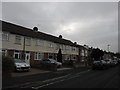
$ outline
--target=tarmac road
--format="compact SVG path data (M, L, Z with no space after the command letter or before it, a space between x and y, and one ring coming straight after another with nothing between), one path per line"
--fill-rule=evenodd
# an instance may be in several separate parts
M32 87L35 89L41 90L39 89L42 88L119 88L120 84L119 86L120 82L119 84L120 79L119 76L120 74L119 73L120 69L119 71L119 66L115 67L114 67L104 70L90 70L77 73L73 75L69 75L65 77L58 80L56 80L51 82L45 83L47 84L39 85L39 83L37 87L37 85Z
M15 88L31 88L34 84L35 86L40 84L42 83L43 84L44 83L48 83L49 80L50 82L55 79L56 80L58 80L54 78L58 78L63 77L70 74L74 74L80 72L85 71L91 68L89 67L77 67L79 68L75 68L66 70L62 70L54 72L49 72L37 74L24 76L16 77L8 78L4 78L2 81L2 88L3 90L7 89L11 89L12 87L12 90Z
M120 68L119 70L120 65L115 67L114 67L104 70L92 70L88 67L81 67L73 69L68 70L64 70L55 72L51 72L39 74L27 76L16 78L12 78L8 80L4 80L3 83L3 90L6 88L11 88L9 89L15 90L17 88L21 88L20 90L27 88L31 89L35 89L40 90L42 88L119 88L120 84L119 86L120 77L119 79L120 72L119 74Z

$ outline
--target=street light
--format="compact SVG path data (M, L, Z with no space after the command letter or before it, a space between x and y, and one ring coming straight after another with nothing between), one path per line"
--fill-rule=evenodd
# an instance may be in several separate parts
M108 43L107 47L108 45L108 51L109 53L109 49L110 45Z

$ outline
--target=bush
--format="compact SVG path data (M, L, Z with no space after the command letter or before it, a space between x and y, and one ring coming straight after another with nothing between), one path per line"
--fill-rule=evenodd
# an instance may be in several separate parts
M14 61L12 57L8 56L2 56L2 71L5 72L10 72L14 70Z

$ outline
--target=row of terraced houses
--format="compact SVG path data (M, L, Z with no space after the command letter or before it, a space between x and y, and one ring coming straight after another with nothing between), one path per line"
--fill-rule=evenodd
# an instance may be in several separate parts
M51 35L44 33L43 33L36 29L37 28L31 29L27 28L17 25L8 22L2 21L0 21L2 24L2 30L0 32L0 39L2 42L2 52L4 55L8 55L13 57L16 58L20 58L20 59L24 57L25 59L31 66L34 65L38 64L42 59L52 57L53 59L57 59L57 54L60 48L62 52L62 62L68 61L70 60L74 60L80 62L81 62L85 60L89 57L89 48L88 46L84 46L77 44L77 43L70 40L64 39L61 34L59 37Z

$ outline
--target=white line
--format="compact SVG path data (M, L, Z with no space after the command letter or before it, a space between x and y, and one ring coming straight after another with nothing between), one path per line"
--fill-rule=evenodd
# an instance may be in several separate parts
M85 71L75 74L75 76L65 79L64 79L57 81L53 82L43 85L36 87L32 87L33 89L37 89L47 86L57 83L62 82L66 80L69 80L80 76L80 74L85 73L90 71L91 70L86 70L88 71ZM63 77L65 77L70 75L72 74L69 74L61 77L59 77L59 79ZM54 80L58 79L58 78L54 78L56 79L52 79ZM46 79L46 81L47 81L47 80ZM49 79L49 81L50 81L50 80Z
M47 82L55 80L66 77L72 74L67 74L67 75L55 78L42 81L43 82Z

